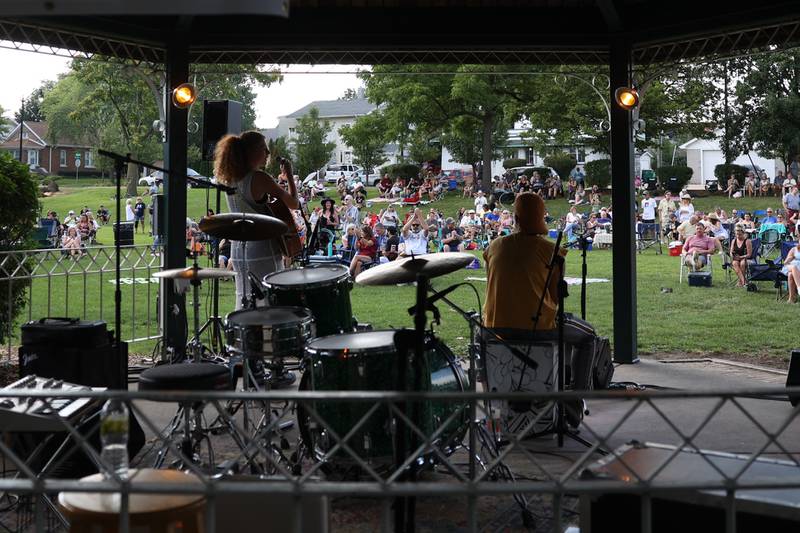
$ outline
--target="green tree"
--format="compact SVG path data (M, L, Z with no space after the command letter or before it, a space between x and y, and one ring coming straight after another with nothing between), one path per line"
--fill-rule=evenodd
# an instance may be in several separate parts
M42 112L41 105L46 94L54 86L55 82L49 80L44 82L28 96L23 99L21 108L14 113L15 121L18 122L22 119L26 121L44 121L44 116Z
M493 141L500 130L504 129L509 122L506 107L511 97L517 93L521 77L504 74L501 67L465 65L408 65L400 67L393 66L375 66L370 73L361 74L366 86L366 96L373 102L383 106L383 112L387 115L391 133L397 138L401 149L405 147L410 132L430 139L443 133L457 117L471 117L480 124L481 160L483 164L482 180L485 186L489 184L491 176L491 164L496 151ZM438 71L436 75L426 74L431 69Z
M335 147L335 142L327 142L327 136L332 130L330 122L319 118L319 111L316 107L312 107L307 114L298 119L295 129L296 135L294 142L294 150L297 168L301 177L302 177L323 167L328 163Z
M483 131L481 122L470 116L458 117L450 122L442 134L441 144L446 147L450 153L454 162L471 165L476 176L483 158ZM491 145L493 149L491 159L498 160L510 154L508 149L504 149L507 142L507 130L509 125L501 123L493 131Z
M376 112L357 118L353 125L346 125L339 128L338 132L341 137L352 149L355 163L362 166L367 172L371 172L377 167L387 161L383 150L389 139L385 121L381 115Z
M10 130L13 125L13 122L5 116L6 111L0 105L0 139L4 139Z
M26 249L28 238L38 219L39 207L37 186L27 166L11 158L8 152L0 153L0 228L0 251ZM30 280L17 278L13 283L9 281L0 281L0 290L4 296L4 303L0 307L0 343L4 342L10 326L23 308L26 302L25 293ZM11 272L20 268L25 271L25 266L19 264L17 256L11 255L3 266L6 271Z
M285 137L281 136L275 139L268 139L268 147L270 154L267 164L266 170L269 175L276 176L280 174L280 158L291 158L292 156Z

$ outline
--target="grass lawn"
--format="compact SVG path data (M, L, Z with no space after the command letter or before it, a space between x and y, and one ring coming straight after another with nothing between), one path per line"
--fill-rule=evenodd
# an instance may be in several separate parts
M788 353L796 344L792 327L781 326L784 312L792 310L784 302L775 302L775 290L768 284L762 284L760 292L752 293L729 286L717 260L713 288L695 288L678 282L679 258L656 254L652 249L637 256L638 326L639 349L643 354L678 353L757 356L775 360L788 360ZM355 286L351 294L355 313L360 321L372 323L375 328L413 326L406 309L414 303L414 287L367 287ZM95 210L100 203L112 208L112 187L83 187L71 189L64 183L63 192L42 201L43 209L56 209L62 218L69 209L79 210L84 204ZM147 301L155 302L155 285L123 285L123 303L136 302L135 320L131 321L127 318L123 333L128 337L138 337L154 325L154 312L147 313ZM587 317L602 335L612 337L612 283L594 283L587 286ZM69 310L71 314L83 314L83 305L89 318L99 317L100 289L96 281L87 282L85 305L83 295L83 275L70 278ZM754 210L781 205L778 198L729 199L718 196L707 198L697 198L694 202L696 209L707 211L718 205L729 211L733 208ZM466 346L468 331L456 313L441 305L442 323L437 328L442 338L459 352ZM589 277L613 279L611 250L591 250L587 259ZM45 280L34 282L32 317L47 315L48 288ZM189 190L188 214L196 220L206 212L206 190ZM435 287L442 288L470 277L485 277L485 270L462 270L432 282ZM113 286L108 275L103 282L104 319L113 322ZM460 206L471 202L456 195L451 195L435 205L448 216L454 215ZM453 300L467 308L478 309L475 294L466 287L453 293ZM63 288L51 288L51 314L59 317L66 303ZM233 283L222 283L220 308L224 313L233 308ZM580 277L580 254L572 250L567 257L567 275ZM567 302L568 310L578 314L580 286L573 286ZM548 201L548 209L553 216L564 214L569 206L564 200ZM99 242L111 245L114 241L108 225L100 230ZM148 352L153 343L142 342L130 346L133 352ZM148 235L136 234L136 244L150 243ZM205 286L202 302L204 310L210 304ZM483 281L474 281L479 294L483 297ZM672 288L672 293L662 293L662 287ZM128 310L123 316L131 317Z

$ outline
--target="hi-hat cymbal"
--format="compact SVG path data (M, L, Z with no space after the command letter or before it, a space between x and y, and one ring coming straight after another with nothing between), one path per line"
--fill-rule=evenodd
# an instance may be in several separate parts
M281 220L271 216L247 213L226 213L203 217L199 223L200 230L217 238L239 241L248 241L267 240L284 235L288 230L288 226Z
M189 267L185 268L180 268L161 271L153 274L154 277L169 279L201 280L208 279L215 279L234 277L235 275L234 271L216 268L200 268Z
M475 256L465 253L454 252L450 253L438 253L419 256L402 258L374 267L359 274L356 278L356 282L361 285L387 285L414 282L418 274L423 274L429 277L433 278L451 273L465 267L474 261Z

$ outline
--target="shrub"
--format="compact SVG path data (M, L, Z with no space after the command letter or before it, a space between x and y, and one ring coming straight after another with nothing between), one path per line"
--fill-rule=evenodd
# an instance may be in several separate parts
M749 170L747 167L735 164L721 164L714 167L714 175L720 184L727 184L727 181L732 173L737 180L739 184L743 186L746 175Z
M567 179L572 169L576 166L577 162L576 158L571 154L564 152L559 152L546 156L544 160L545 165L552 167L562 180Z
M393 179L398 178L402 178L406 180L409 180L418 176L420 172L420 168L418 165L405 163L386 165L381 172L386 173Z
M0 157L0 226L0 251L5 251L27 248L28 239L38 220L38 189L36 181L31 175L27 166L11 158L10 153L2 153ZM0 343L5 342L5 336L10 326L25 304L25 292L30 280L18 279L11 281L0 281L0 294L4 294L4 303L0 307ZM7 259L12 262L3 266L8 271L14 271L19 265L14 264L13 256Z
M675 188L680 192L690 180L693 174L693 168L686 166L663 166L657 168L657 174L662 185L666 187L669 182L669 179L673 177L677 178L677 183Z
M506 169L517 167L526 166L526 160L521 158L510 158L503 161L502 166Z
M596 185L601 189L608 187L611 183L611 161L608 159L599 159L597 160L590 161L585 164L586 184L589 187Z

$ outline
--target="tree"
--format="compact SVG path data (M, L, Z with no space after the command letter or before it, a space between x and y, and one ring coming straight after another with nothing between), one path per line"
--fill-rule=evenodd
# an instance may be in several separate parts
M12 121L5 116L6 111L0 105L0 139L4 139L10 130L13 124Z
M27 121L35 121L39 122L44 121L44 116L42 112L41 105L46 94L54 86L55 82L51 81L45 81L27 97L23 99L21 109L15 112L15 119L18 124L21 119Z
M339 100L351 101L359 98L359 92L355 89L351 88L347 88L341 97L339 97Z
M482 125L475 117L465 116L454 119L443 132L441 138L442 145L446 147L450 153L454 162L471 165L476 176L483 160L483 134ZM494 130L492 136L492 160L498 160L508 155L508 150L504 148L507 142L507 133L508 125L500 123Z
M387 161L383 150L389 139L385 121L379 113L375 112L357 118L353 125L346 125L339 128L338 132L341 137L352 149L355 163L362 166L366 171L370 172Z
M295 129L296 135L294 149L297 169L302 177L326 165L329 161L336 145L334 142L327 142L327 136L332 130L329 120L321 121L319 117L319 111L316 107L312 107L307 114L298 119Z
M8 152L0 153L0 195L0 251L26 249L27 240L38 220L39 207L37 186L27 166L11 158ZM4 302L0 309L0 343L4 342L9 327L26 303L25 293L30 280L22 279L0 281L0 290L4 296ZM3 267L6 271L11 272L20 269L24 271L26 267L20 264L22 260L21 256L9 255Z
M391 132L397 138L401 151L410 139L409 132L413 132L417 140L426 136L430 138L441 135L456 118L471 117L480 125L480 159L483 163L482 182L487 188L491 178L491 164L497 148L492 144L498 133L506 128L509 122L506 107L520 84L520 77L503 74L501 67L465 65L409 65L401 67L393 66L374 66L371 72L362 74L366 87L366 96L373 102L382 106ZM432 68L439 72L435 75L425 74Z
M268 147L270 154L270 156L267 163L266 172L272 176L276 176L280 174L280 158L291 158L291 154L285 137L281 136L275 139L267 139Z
M62 77L45 95L42 106L43 112L49 123L51 137L64 137L119 152L130 153L137 159L148 161L161 159L163 155L161 134L154 124L165 120L164 78L162 73L145 64L136 65L83 60L74 60L69 73ZM254 128L255 116L253 87L258 84L267 85L279 79L273 72L263 72L246 65L197 65L204 70L194 72L192 77L201 97L207 99L233 99L243 103L243 128ZM190 128L188 157L190 166L199 166L202 123L202 109L196 106L190 108L189 119ZM139 170L132 165L128 169L127 195L135 196ZM110 162L98 157L98 168L109 169Z
M731 77L737 80L735 87L730 120L737 134L732 140L734 154L748 153L755 149L767 156L780 158L787 167L800 155L800 52L792 50L785 52L778 52L742 59L736 64Z

